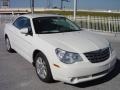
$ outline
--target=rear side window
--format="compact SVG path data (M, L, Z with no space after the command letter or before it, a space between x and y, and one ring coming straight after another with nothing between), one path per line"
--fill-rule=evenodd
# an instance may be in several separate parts
M19 17L18 20L17 18L13 24L15 27L19 29L31 27L30 22L30 20L28 18L24 17Z

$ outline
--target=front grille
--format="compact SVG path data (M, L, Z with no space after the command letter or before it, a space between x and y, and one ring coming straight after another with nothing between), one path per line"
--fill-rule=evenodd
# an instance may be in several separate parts
M84 54L88 59L89 61L93 63L97 63L102 62L108 59L110 55L110 53L109 48L106 48L102 49L90 52L84 53Z

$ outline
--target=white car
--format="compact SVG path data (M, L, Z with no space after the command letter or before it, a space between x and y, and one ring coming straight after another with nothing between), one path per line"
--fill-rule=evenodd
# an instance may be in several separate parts
M18 17L13 23L7 24L6 24L4 32L7 50L11 52L14 50L35 66L36 72L38 76L42 81L47 82L52 82L53 80L57 80L65 82L72 84L75 84L99 78L106 75L107 74L112 70L115 65L116 61L116 54L114 50L112 49L110 44L106 39L102 38L99 36L84 30L81 30L78 25L61 15L52 15L48 14L38 15L32 14L34 15L23 15Z

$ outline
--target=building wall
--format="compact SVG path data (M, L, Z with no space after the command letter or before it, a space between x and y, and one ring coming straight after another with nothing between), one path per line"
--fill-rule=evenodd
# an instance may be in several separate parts
M0 0L1 9L2 8L9 8L10 6L10 0Z

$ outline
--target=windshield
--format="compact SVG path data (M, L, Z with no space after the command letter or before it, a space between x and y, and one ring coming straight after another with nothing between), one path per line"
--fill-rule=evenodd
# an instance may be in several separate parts
M54 33L70 32L76 31L80 31L80 30L79 26L78 26L68 19L64 17L41 17L37 18L34 18L33 21L34 26L35 30L36 33L39 34Z

